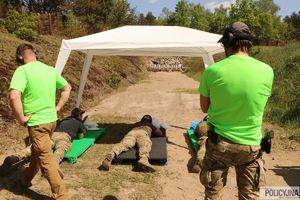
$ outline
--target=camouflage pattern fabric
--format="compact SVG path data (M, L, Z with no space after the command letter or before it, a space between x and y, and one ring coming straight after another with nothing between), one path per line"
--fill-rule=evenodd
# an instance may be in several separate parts
M149 158L149 154L151 150L152 143L150 138L151 136L152 129L150 127L146 126L140 126L142 127L137 127L133 129L122 139L120 143L116 144L112 149L110 153L112 155L118 156L118 155L124 151L128 151L129 149L133 147L137 144L139 153L139 157L145 157Z
M203 160L202 167L200 174L200 181L205 187L205 199L210 200L214 200L221 199L220 193L222 189L226 184L228 172L229 167L235 167L238 190L238 199L241 200L258 199L259 193L259 188L265 184L265 172L263 168L263 164L261 156L260 146L255 146L235 144L222 137L219 136L217 144L215 144L209 139L206 140L206 152Z
M51 137L52 142L53 142L52 146L53 152L53 154L55 158L57 163L59 164L63 159L67 151L71 150L72 147L71 138L68 133L62 132L53 132L52 136Z

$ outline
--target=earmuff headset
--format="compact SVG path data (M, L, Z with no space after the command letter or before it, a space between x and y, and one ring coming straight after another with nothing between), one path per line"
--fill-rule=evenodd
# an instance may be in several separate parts
M21 48L22 46L22 48L27 47L27 49L31 49L35 54L37 59L39 59L38 53L34 48L32 45L28 44L21 44L23 45L19 45L16 50L16 62L20 64L24 64L24 58L22 54Z
M232 46L232 43L237 40L250 40L250 42L253 38L253 36L249 34L240 32L234 32L231 27L232 26L226 26L224 32L223 36L218 42L218 43L221 42L225 47L229 47Z

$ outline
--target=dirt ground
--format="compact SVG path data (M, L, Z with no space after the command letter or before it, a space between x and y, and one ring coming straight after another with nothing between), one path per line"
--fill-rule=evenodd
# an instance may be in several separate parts
M95 121L108 128L106 134L91 148L85 154L79 158L78 163L74 165L63 163L61 167L65 174L65 181L69 191L70 199L118 199L123 200L130 199L195 200L204 199L204 188L200 183L198 174L190 173L188 168L193 161L194 154L184 133L192 121L199 120L204 116L199 107L199 95L197 91L199 83L178 72L169 73L165 72L150 73L149 78L129 87L124 91L112 95L100 102L98 106L91 108L88 112L90 119ZM156 166L157 170L154 174L136 172L132 165L113 165L109 172L98 171L97 169L108 150L123 137L131 124L145 114L150 114L172 126L167 131L168 141L167 145L168 153L168 162L166 166ZM267 186L300 186L300 149L297 145L294 149L277 147L268 155L264 155L267 172ZM16 177L12 175L8 178L2 178L0 184L0 199L48 199L50 195L50 189L48 183L38 175L33 181L33 185L29 191L23 191L15 190L12 181ZM227 186L223 190L223 199L237 199L237 190L235 182L235 173L231 168L228 178ZM12 148L8 148L0 153L0 162L2 162L5 156L12 152Z

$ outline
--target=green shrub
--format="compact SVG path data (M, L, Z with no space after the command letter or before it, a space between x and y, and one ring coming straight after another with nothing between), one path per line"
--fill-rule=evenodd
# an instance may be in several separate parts
M36 31L38 22L38 17L33 15L21 15L20 13L15 10L10 10L8 13L7 17L3 19L3 24L7 31L14 34L21 39L29 40L29 41L33 40L37 33Z
M4 33L8 33L8 32L5 27L5 20L1 18L0 19L0 32Z
M73 38L81 36L88 34L87 33L84 29L82 24L77 19L75 15L71 11L67 13L67 20L65 26L65 28L63 30L63 35L64 35L70 38Z
M14 32L17 37L21 39L30 41L34 40L34 37L38 34L31 29L25 27L21 27L21 28Z
M19 27L21 27L23 19L20 13L19 13L15 10L10 10L6 18L5 19L5 28L11 33L13 33L18 30Z
M119 83L120 83L122 78L121 77L120 75L114 72L111 74L111 76L109 84L113 89L114 87L114 89L118 87Z

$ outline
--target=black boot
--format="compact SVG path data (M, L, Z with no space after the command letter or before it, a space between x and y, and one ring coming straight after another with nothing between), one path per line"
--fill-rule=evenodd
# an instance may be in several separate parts
M102 169L106 171L109 171L109 169L111 165L111 163L114 157L114 154L110 153L106 155L105 158L102 163L101 168Z

